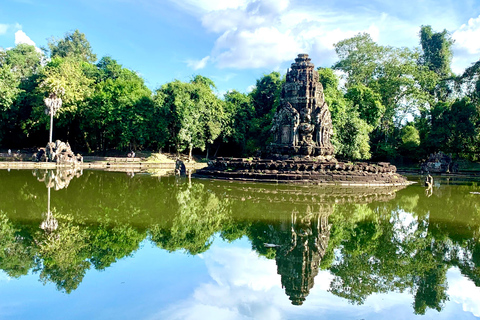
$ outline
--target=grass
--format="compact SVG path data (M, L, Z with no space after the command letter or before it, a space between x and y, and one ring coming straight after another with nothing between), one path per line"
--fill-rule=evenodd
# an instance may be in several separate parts
M175 160L171 158L171 156L161 153L151 153L151 155L150 156L146 158L146 162L157 163L171 163L175 162Z

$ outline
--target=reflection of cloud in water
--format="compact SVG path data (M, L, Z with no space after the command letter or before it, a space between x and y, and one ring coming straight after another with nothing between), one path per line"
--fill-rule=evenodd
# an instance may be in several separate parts
M269 260L248 249L231 246L227 248L214 246L203 255L212 282L198 284L189 298L168 307L148 319L263 319L305 319L309 318L344 319L382 319L386 318L397 319L409 319L415 317L412 310L413 297L407 293L371 294L362 305L352 305L345 299L335 296L328 291L333 277L328 271L320 271L315 279L315 284L304 304L300 307L292 305L281 286L281 280L274 260ZM459 305L463 303L463 309L477 314L480 310L480 290L462 276L457 269L448 273L451 298L441 313L431 309L421 319L448 319L454 317L458 320L471 318L471 314L461 313Z
M206 315L211 319L282 319L281 314L276 305L280 302L286 305L290 303L280 287L280 276L276 274L276 266L275 261L260 257L249 249L239 248L220 248L216 246L202 255L204 259L213 282L200 284L195 290L192 298L172 306L153 319L204 319Z
M469 312L473 313L476 317L480 317L480 288L475 286L475 284L470 280L461 275L459 268L451 268L447 274L449 283L449 287L447 291L448 295L450 296L450 300L462 305L463 310Z

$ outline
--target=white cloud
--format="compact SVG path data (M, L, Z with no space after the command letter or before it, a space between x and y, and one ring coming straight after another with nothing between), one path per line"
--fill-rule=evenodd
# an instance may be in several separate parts
M259 68L267 66L274 67L285 61L291 61L299 52L303 51L300 45L289 31L283 33L274 27L262 27L254 30L230 30L226 32L218 38L213 49L213 54L219 67L226 67L242 69L245 68Z
M27 36L24 31L20 30L19 30L15 32L15 45L22 44L26 44L34 46L36 51L42 54L43 54L43 51L39 48L36 45L34 41L30 39L31 38ZM17 24L20 28L21 26Z
M330 285L334 277L329 271L320 270L314 280L315 284L301 307L293 306L281 286L281 277L277 273L276 260L268 260L246 247L236 247L235 245L223 246L214 245L203 256L210 280L197 283L191 295L166 307L146 319L152 320L157 319L205 319L206 315L211 319L308 319L315 315L316 318L327 319L383 319L393 314L395 319L408 319L413 317L413 309L412 305L414 298L411 292L399 292L375 293L367 297L363 305L350 304L346 299L333 295L330 291ZM475 287L474 283L463 276L457 268L452 268L447 273L450 301L446 303L443 311L439 313L430 309L423 318L428 319L469 319L471 314L480 316L480 288ZM403 226L411 226L410 218L401 216Z
M210 58L210 56L207 56L200 60L188 60L187 63L188 67L192 68L195 70L204 69L207 63Z
M467 53L472 54L480 54L480 42L477 40L480 39L480 15L475 19L473 18L469 19L468 23L462 25L459 29L454 32L452 36L455 41L455 46L464 49Z
M464 69L473 63L479 60L480 56L480 42L477 40L480 39L480 15L476 18L471 18L467 23L460 26L457 30L453 32L452 37L455 41L454 46L453 44L454 57L452 61L452 68L454 72L458 74L463 73Z
M214 282L203 283L198 286L191 297L179 303L173 305L148 319L204 319L206 314L211 319L281 319L281 314L277 307L280 302L288 305L288 301L280 286L280 277L276 272L275 260L268 260L262 257L258 257L256 253L249 249L241 248L226 248L214 247L204 254L205 262L210 276Z
M26 44L35 46L35 42L30 39L22 30L18 30L15 34L15 45L22 44Z
M215 0L185 0L175 4L199 19L207 32L218 34L210 54L210 61L222 68L232 68L243 69L250 68L285 69L297 53L308 53L317 66L331 66L337 59L333 44L362 32L368 32L374 41L382 45L413 47L419 47L418 33L421 25L430 25L436 30L446 29L455 32L454 37L457 41L455 48L455 58L452 66L454 70L461 70L478 59L480 48L479 36L480 30L480 16L469 20L468 13L478 15L479 11L471 0L446 1L439 5L432 0L401 2L393 0L373 1L365 3L352 0L337 2L291 1L287 0L235 0L231 1Z
M189 0L188 4L197 8L197 15L206 31L218 34L210 55L211 61L221 68L234 68L238 69L255 68L283 69L286 63L292 61L298 53L309 53L315 63L320 60L321 66L330 66L336 59L334 44L339 41L353 36L359 32L369 32L374 40L380 39L380 30L383 24L390 23L394 20L385 13L380 13L380 20L375 12L367 18L357 16L357 12L353 13L342 13L319 4L314 6L300 6L287 0L239 0L227 5L221 5L216 1L201 3Z

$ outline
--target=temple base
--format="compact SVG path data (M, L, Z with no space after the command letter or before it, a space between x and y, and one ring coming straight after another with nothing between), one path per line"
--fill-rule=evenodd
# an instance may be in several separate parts
M386 162L380 163L368 163L364 162L352 163L348 163L332 161L324 161L304 159L290 160L256 159L230 158L218 158L210 162L208 167L198 170L194 175L200 177L229 180L303 184L341 185L364 186L388 186L405 185L412 184L406 178L396 173L396 167Z

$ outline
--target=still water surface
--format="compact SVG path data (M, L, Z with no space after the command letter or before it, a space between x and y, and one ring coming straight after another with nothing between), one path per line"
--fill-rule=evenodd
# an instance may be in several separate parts
M0 319L327 319L469 319L480 317L480 194L480 183L475 181L438 178L432 194L426 194L423 186L418 184L403 188L328 188L236 183L171 177L92 171L72 173L42 170L0 171Z

